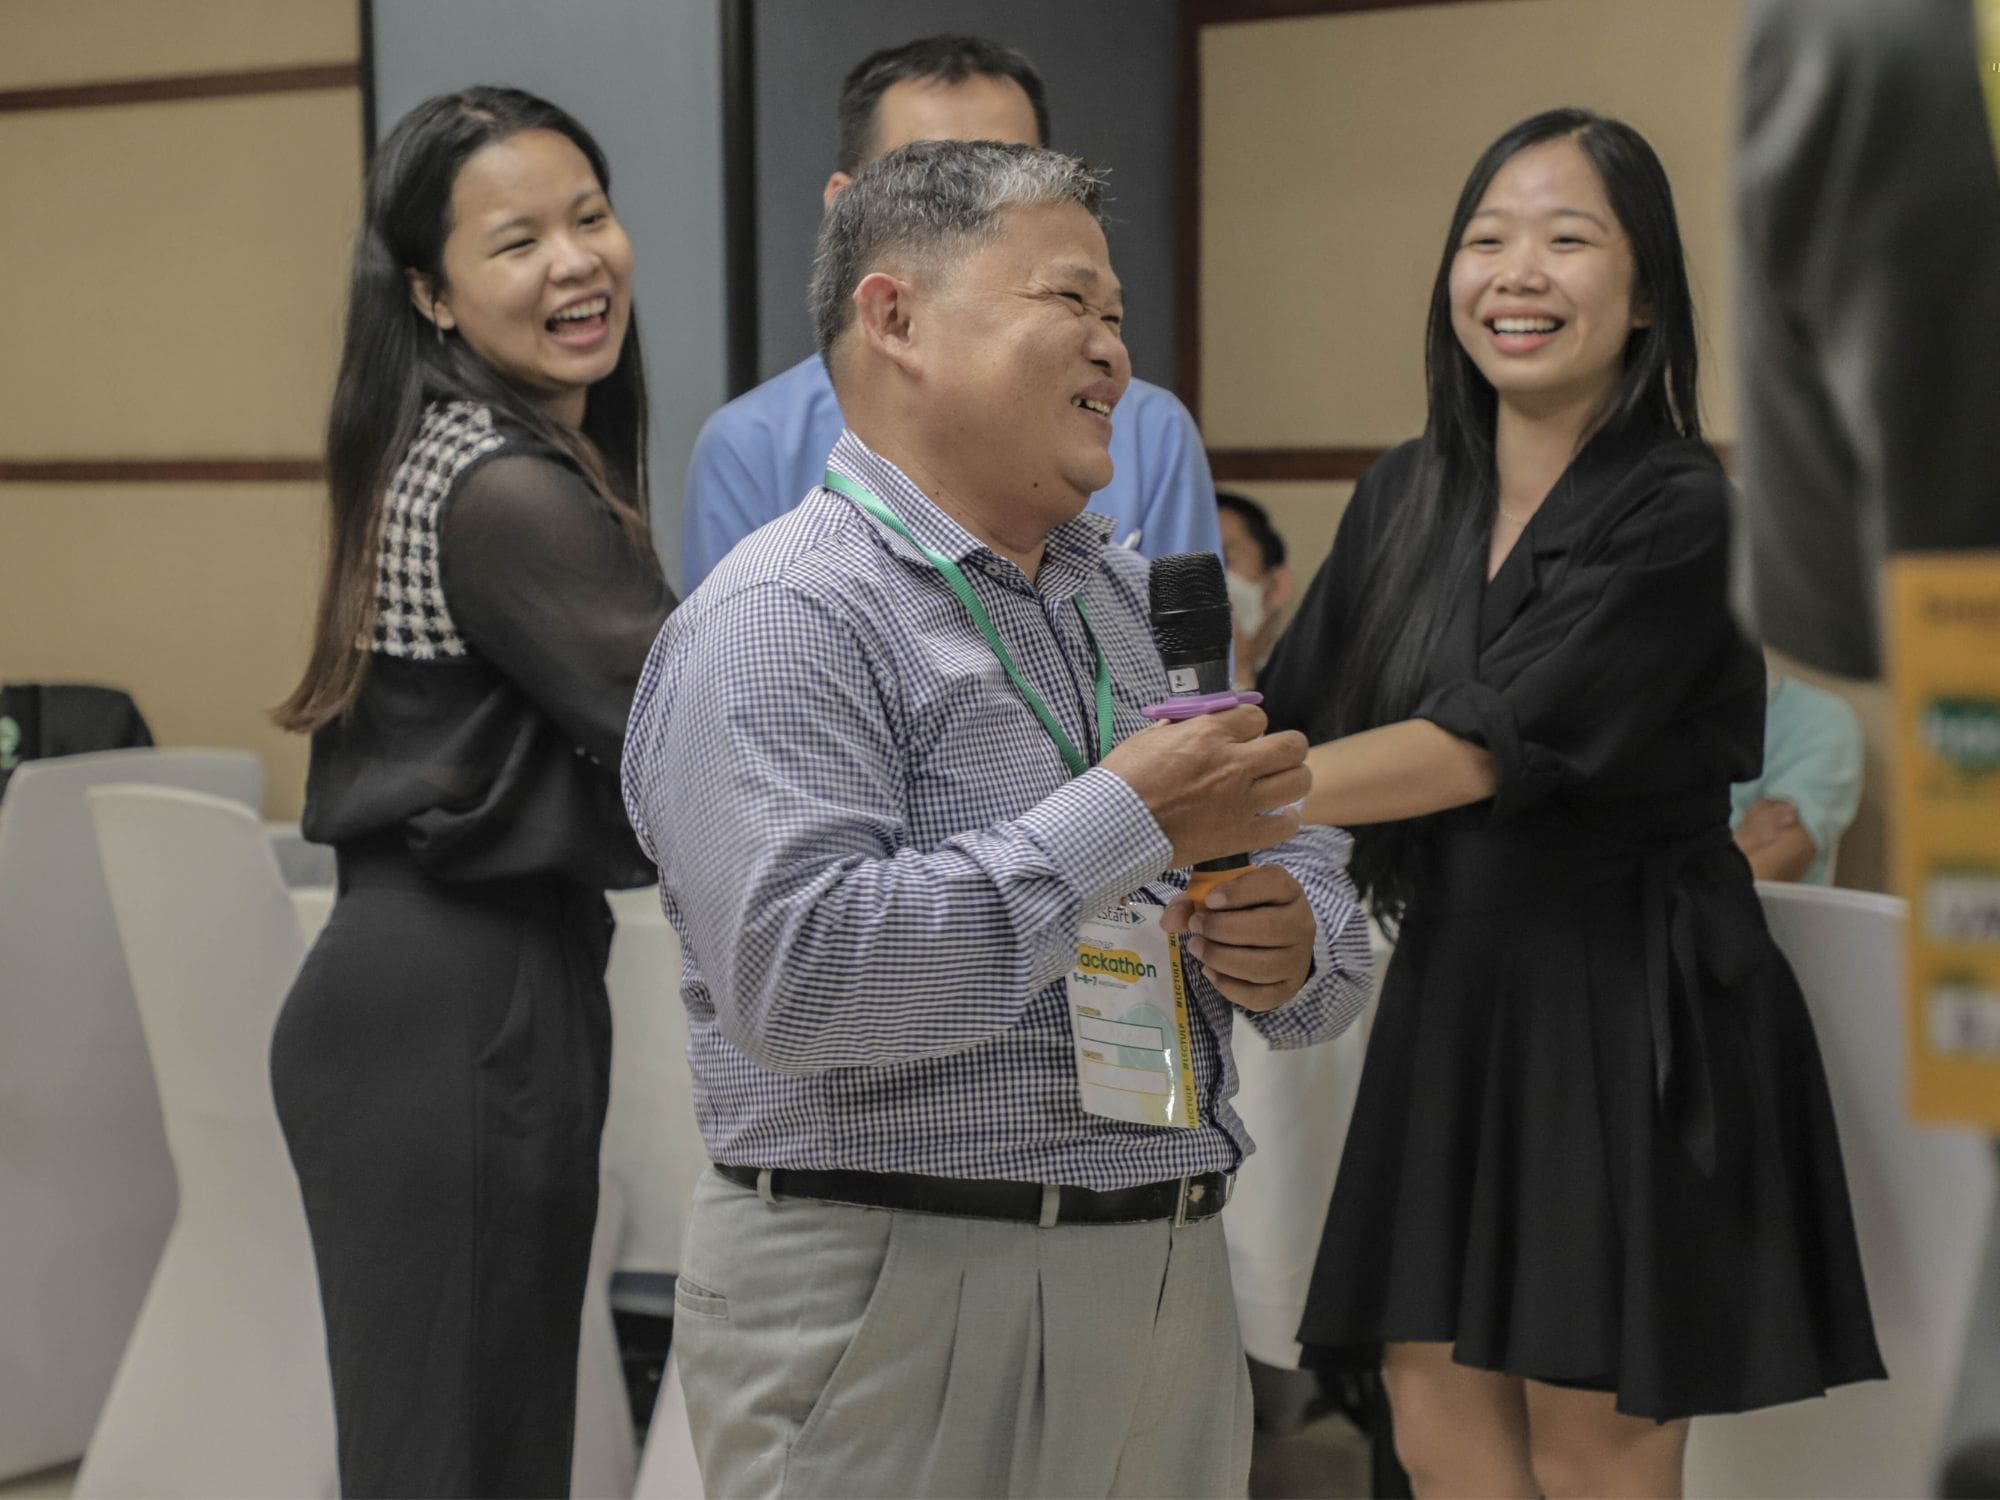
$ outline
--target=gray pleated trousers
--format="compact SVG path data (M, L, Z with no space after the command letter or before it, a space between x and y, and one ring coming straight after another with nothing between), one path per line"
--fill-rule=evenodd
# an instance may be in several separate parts
M1037 1227L782 1199L773 1204L709 1171L698 1185L677 1290L674 1340L697 1454L710 1500L773 1496L1243 1496L1248 1485L1252 1403L1219 1217L1176 1230L1170 1223Z

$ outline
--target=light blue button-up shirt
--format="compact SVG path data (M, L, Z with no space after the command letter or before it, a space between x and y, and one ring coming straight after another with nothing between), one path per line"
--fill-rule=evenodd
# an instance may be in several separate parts
M690 594L739 540L792 508L820 483L829 454L845 425L824 360L815 354L719 409L704 425L692 455L683 504L682 537L682 595ZM1135 379L1114 411L1110 450L1115 476L1090 502L1089 510L1112 518L1112 541L1122 543L1137 531L1139 552L1150 558L1183 551L1221 551L1213 482L1200 435L1186 409L1170 391Z
M1816 850L1813 861L1800 879L1802 883L1831 884L1837 845L1856 815L1863 781L1863 735L1854 711L1836 695L1789 676L1779 676L1767 695L1763 770L1756 779L1732 786L1732 827L1739 825L1754 803L1766 798L1791 803Z

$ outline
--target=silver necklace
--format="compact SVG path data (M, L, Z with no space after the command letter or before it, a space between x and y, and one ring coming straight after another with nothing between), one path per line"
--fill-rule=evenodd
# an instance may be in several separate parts
M1518 527L1524 528L1532 519L1532 515L1526 518L1520 517L1499 503L1496 498L1496 508L1501 516L1512 522Z

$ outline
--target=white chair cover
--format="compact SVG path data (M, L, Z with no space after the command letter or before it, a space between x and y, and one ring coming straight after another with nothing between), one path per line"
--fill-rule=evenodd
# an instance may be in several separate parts
M676 1360L670 1352L664 1368L636 1487L636 1500L703 1500L704 1492L687 1417L686 1407Z
M582 1315L571 1487L572 1500L623 1500L632 1495L638 1463L637 1445L608 1294L617 1263L626 1215L622 1194L607 1174L601 1174L599 1206Z
M88 795L153 1066L180 1191L180 1207L158 1269L77 1478L76 1496L331 1497L337 1494L333 1412L316 1278L301 1200L272 1103L267 1054L276 1016L303 954L298 924L262 824L247 808L195 793L140 787L101 787Z
M1242 1165L1225 1217L1231 1274L1243 1342L1251 1358L1284 1369L1296 1368L1301 1350L1296 1340L1357 1092L1374 1016L1373 1002L1341 1037L1307 1048L1275 1050L1240 1016L1233 1025L1231 1046L1240 1081L1234 1106L1257 1149ZM1377 994L1394 948L1371 923L1371 946Z
M1903 961L1906 903L1889 897L1822 887L1772 883L1758 886L1771 931L1793 966L1810 1007L1832 1093L1872 1305L1889 1380L1838 1389L1827 1398L1740 1416L1701 1419L1694 1424L1686 1471L1686 1493L1693 1496L1913 1496L1929 1494L1968 1310L1981 1236L1993 1198L1994 1176L1987 1144L1974 1131L1914 1126L1908 1110Z
M692 1112L686 1012L680 997L681 953L677 937L661 911L657 887L612 893L609 899L617 922L607 974L614 1029L611 1093L603 1146L604 1169L623 1191L628 1219L619 1270L656 1273L677 1271L687 1215L697 1180L709 1161Z
M84 799L85 788L109 781L177 786L225 797L252 808L262 800L263 772L257 757L242 751L137 749L32 761L15 772L0 810L0 1162L0 1479L76 1459L89 1440L174 1217L175 1187L154 1081Z

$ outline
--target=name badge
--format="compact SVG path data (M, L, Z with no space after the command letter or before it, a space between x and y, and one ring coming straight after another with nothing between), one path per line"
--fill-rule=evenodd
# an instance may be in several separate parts
M1159 924L1166 904L1158 890L1150 887L1085 919L1079 926L1077 959L1067 986L1081 1104L1090 1113L1131 1123L1191 1129L1200 1125L1192 1063L1192 1041L1184 963L1178 936L1164 932Z

